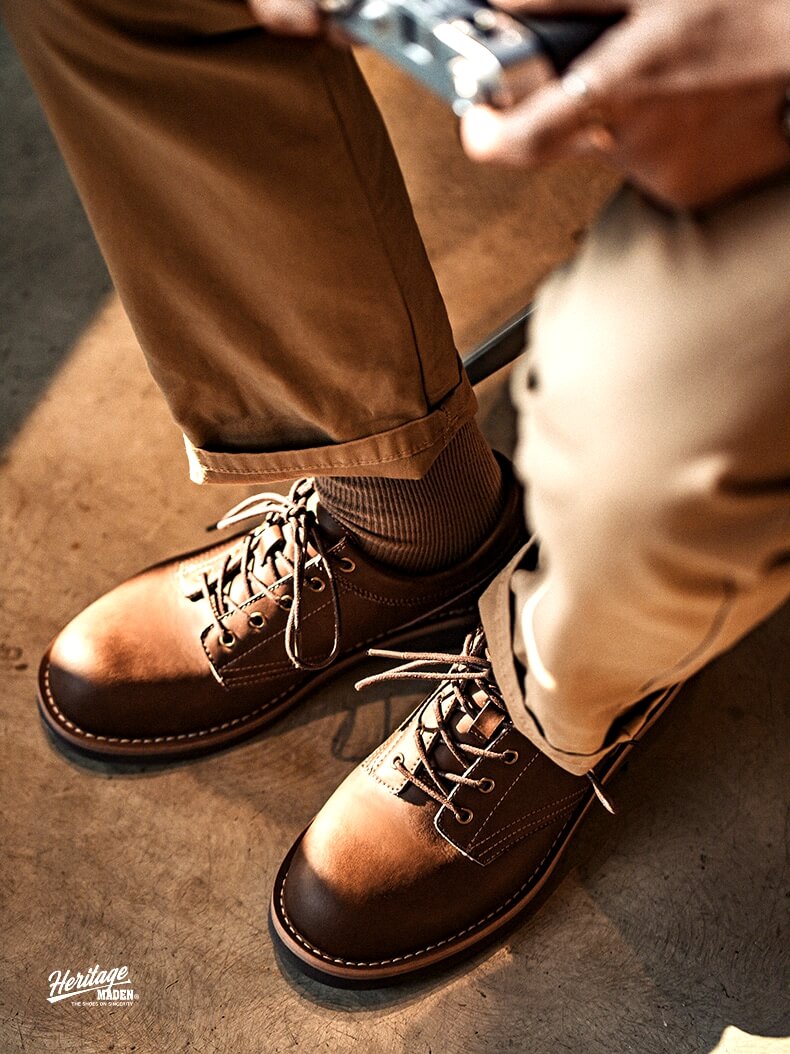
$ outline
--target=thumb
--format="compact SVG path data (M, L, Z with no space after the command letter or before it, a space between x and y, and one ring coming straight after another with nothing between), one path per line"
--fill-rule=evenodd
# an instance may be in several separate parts
M466 153L474 160L495 162L530 167L585 150L589 118L585 108L578 99L567 94L556 80L508 110L500 111L484 106L474 106L464 114L461 123L461 139Z

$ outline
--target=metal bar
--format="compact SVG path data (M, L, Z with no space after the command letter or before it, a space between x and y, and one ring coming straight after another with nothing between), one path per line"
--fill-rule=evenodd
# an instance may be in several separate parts
M464 365L472 385L477 384L511 362L521 354L527 342L529 320L535 307L529 303L524 309L501 326L484 341L463 358Z

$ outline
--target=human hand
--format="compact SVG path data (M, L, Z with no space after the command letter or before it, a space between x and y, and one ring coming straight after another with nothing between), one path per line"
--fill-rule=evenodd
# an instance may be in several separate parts
M316 36L322 31L322 20L317 5L309 0L248 0L248 5L256 21L269 31L279 35L302 36Z
M476 160L529 168L578 154L601 154L642 190L674 208L702 206L790 165L790 147L779 127L784 92L790 83L790 0L615 0L491 0L513 14L561 16L568 14L625 12L625 17L576 60L569 72L505 111L476 106L464 115L461 131L465 151Z

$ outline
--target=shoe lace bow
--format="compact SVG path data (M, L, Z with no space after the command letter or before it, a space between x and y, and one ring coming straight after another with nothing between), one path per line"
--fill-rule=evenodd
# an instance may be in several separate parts
M317 670L328 666L338 656L341 639L341 621L338 589L331 563L325 550L317 517L315 491L312 479L302 479L295 483L287 496L275 493L259 493L244 499L232 508L208 530L220 530L255 518L260 523L244 536L240 553L230 552L216 572L202 574L201 593L208 604L223 647L234 647L236 639L226 625L232 612L242 609L251 599L266 595L281 608L288 611L284 637L286 654L295 668L305 670ZM302 634L303 597L306 581L320 581L313 572L321 568L329 590L333 621L333 642L327 654L318 658L308 658L304 652ZM288 575L292 576L292 593L284 595L273 587ZM240 579L241 593L236 585Z
M466 823L472 818L469 811L458 807L451 796L455 785L465 785L484 791L494 788L489 777L471 777L464 774L475 760L483 757L511 764L518 760L519 754L512 749L498 750L488 746L478 746L459 739L456 732L461 715L466 715L473 724L488 704L495 707L503 717L508 717L508 711L495 677L483 630L479 628L467 636L461 654L434 652L404 652L376 649L369 651L370 656L400 660L403 664L391 670L369 676L355 684L358 690L374 684L414 679L438 682L437 689L430 695L421 709L414 728L414 743L426 780L407 768L403 756L396 753L393 765L406 779L439 804L448 808L459 822ZM436 758L437 736L464 771L459 773L440 768ZM596 797L610 814L617 812L593 770L585 773Z
M403 652L375 649L368 652L372 656L401 660L402 664L390 670L367 677L356 684L358 690L373 684L415 679L437 683L437 687L423 705L414 727L414 744L425 778L406 767L402 754L395 754L393 766L427 796L451 811L457 820L467 822L467 811L458 807L451 796L456 785L463 785L486 791L492 783L487 777L470 777L463 773L480 757L511 762L518 759L513 750L503 751L473 744L457 737L458 722L465 714L473 723L487 705L492 705L505 717L507 711L495 678L482 631L477 631L467 636L461 653L425 652ZM436 747L440 741L463 770L460 774L440 767L436 755Z

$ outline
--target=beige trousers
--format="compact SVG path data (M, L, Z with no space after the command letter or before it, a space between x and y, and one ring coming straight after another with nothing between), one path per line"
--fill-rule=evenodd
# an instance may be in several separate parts
M667 215L627 189L605 209L577 259L548 282L541 293L528 360L514 380L521 429L516 463L528 485L529 519L542 543L538 573L507 569L484 597L482 608L496 672L515 721L524 733L567 770L583 774L615 744L637 733L657 692L687 678L740 639L790 596L790 179L784 178L696 218Z
M149 364L186 436L194 480L263 483L303 474L421 476L475 407L386 132L352 56L322 43L273 38L255 27L240 0L2 0L6 19L51 122ZM610 204L575 263L552 279L543 292L527 366L517 374L515 393L522 423L517 465L529 488L529 514L542 543L541 567L534 573L508 567L485 596L481 609L497 674L517 725L570 772L584 772L615 743L634 734L645 716L644 697L693 673L763 619L790 593L790 184L784 182L744 195L738 202L695 219L666 216L630 191Z

